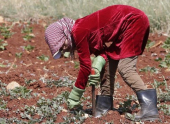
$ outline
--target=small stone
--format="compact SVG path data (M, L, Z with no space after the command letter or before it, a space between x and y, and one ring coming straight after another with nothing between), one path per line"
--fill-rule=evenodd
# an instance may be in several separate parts
M108 111L108 114L113 114L115 112L113 111Z
M62 109L63 112L69 112L65 109Z
M0 23L4 22L4 19L1 15L0 18Z
M135 122L135 124L142 124L139 122Z
M123 118L125 118L125 115L119 115Z
M152 53L151 56L153 57L157 56L157 53Z
M15 81L13 81L9 83L6 88L8 89L6 90L11 90L17 88L15 87L20 87L20 85Z
M88 118L90 116L87 114L85 114L85 118Z
M170 69L169 68L164 71L166 72L170 72Z

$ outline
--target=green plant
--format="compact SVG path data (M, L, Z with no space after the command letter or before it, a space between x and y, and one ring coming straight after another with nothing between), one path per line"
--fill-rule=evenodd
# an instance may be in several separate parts
M124 103L120 102L120 105L118 109L119 112L122 113L129 112L133 112L131 111L139 107L139 105L137 104L132 104L132 102L137 100L137 98L131 95L127 95L126 97L126 101L122 102Z
M166 115L170 115L170 105L164 104L160 105L158 107L159 110L164 111L162 112Z
M33 34L25 34L27 35L23 36L23 38L25 41L29 41L36 36Z
M170 53L168 53L167 55L166 53L164 60L160 62L159 66L163 68L169 68L170 70Z
M148 40L145 48L147 49L147 51L156 43L154 41Z
M156 61L162 61L162 58L159 57L154 60Z
M167 82L163 76L164 80L162 82L155 80L154 79L153 86L156 90L157 88L157 97L159 102L162 101L170 101L170 88L168 86ZM164 88L164 92L158 87L162 86L166 87Z
M3 39L0 39L0 51L3 50L5 50L5 48L8 44L9 43L5 43Z
M152 74L155 73L157 73L155 74L159 73L159 69L158 69L154 67L153 67L148 66L144 68L139 70L141 72L151 72Z
M20 53L16 53L15 55L17 58L21 58L23 54L21 51Z
M2 26L0 26L0 32L1 34L4 38L5 39L9 38L9 36L10 38L13 33L11 33L10 28L11 27L5 26L5 24Z
M34 46L28 45L23 48L28 51L32 51L34 48Z
M84 122L85 118L85 115L84 117L85 113L81 110L77 110L79 111L74 111L74 115L68 114L66 114L68 115L63 117L64 121L63 123L59 123L62 124L75 123L79 123L80 124Z
M25 81L26 85L28 85L32 83L36 82L36 80L32 79L27 80L26 78Z
M0 67L7 67L7 65L5 65L2 63L0 63Z
M8 96L9 94L6 89L7 84L6 86L6 84L1 82L1 79L0 81L0 96L5 95L3 96Z
M29 25L24 25L23 30L22 28L21 33L30 34L32 33L33 29L32 27L29 27Z
M38 122L39 123L45 120L47 121L45 122L49 122L53 123L55 122L57 118L57 114L59 114L63 108L61 105L62 104L65 102L66 102L65 97L66 96L62 95L66 93L62 93L62 94L51 100L49 99L45 99L44 97L40 98L37 102L37 106L25 106L24 111L25 112L20 114L22 118L28 119L34 122ZM40 118L35 118L34 115L38 115L39 117ZM68 95L67 96L68 98Z
M1 99L0 100L0 110L2 110L6 109L6 104L7 102Z
M164 41L162 47L168 51L169 51L170 47L170 37L168 37L165 41L165 43Z
M42 56L38 56L37 58L43 61L48 61L49 59L49 57L44 55L40 55Z
M56 86L57 87L72 87L72 86L74 82L75 81L69 80L69 77L60 77L59 80L47 80L46 82L48 87Z
M12 118L0 118L0 124L14 124L12 123L19 124L33 124L35 123L30 123L30 121L26 122L27 121L18 120L20 119L14 117Z
M117 82L114 84L114 88L118 89L122 87L121 86L119 82Z
M79 62L75 61L74 62L74 68L77 69L79 68L80 64Z
M30 90L23 86L19 87L15 87L17 88L10 90L10 94L12 98L30 98L31 96L31 94L32 90Z

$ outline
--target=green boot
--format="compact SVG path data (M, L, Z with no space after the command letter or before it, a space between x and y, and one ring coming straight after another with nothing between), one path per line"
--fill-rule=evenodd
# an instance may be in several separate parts
M73 85L73 88L69 96L67 102L68 100L68 108L71 109L78 107L80 104L80 100L85 90L84 89L80 89L76 87Z

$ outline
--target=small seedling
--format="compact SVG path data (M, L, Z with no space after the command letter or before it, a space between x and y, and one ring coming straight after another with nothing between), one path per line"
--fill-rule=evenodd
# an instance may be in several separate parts
M13 33L11 33L10 29L11 28L4 25L2 26L0 26L0 32L1 34L4 38L5 39L9 38L9 36L10 38Z
M32 27L29 27L29 25L26 25L26 27L25 25L21 31L21 33L29 34L32 33L33 29Z
M6 109L6 103L8 102L3 101L5 100L0 99L0 110L2 110Z
M151 72L152 74L155 73L157 73L155 74L159 73L159 69L158 69L154 67L153 67L148 66L144 68L139 70L141 72Z
M57 87L72 87L72 86L74 82L74 81L68 79L70 78L67 77L60 77L60 79L58 80L49 80L46 82L48 87L56 86Z
M165 56L164 60L160 62L159 66L163 68L167 68L170 69L170 53L169 53L166 55Z
M25 79L26 86L27 85L28 85L32 83L36 82L36 80L28 79L30 80Z
M164 114L169 116L170 114L170 105L164 104L160 105L158 107L159 110L163 111Z
M2 63L0 63L0 67L7 67L7 65L5 65Z
M166 49L166 51L169 51L170 49L170 37L168 37L165 42L163 42L162 48Z
M37 59L39 59L43 61L48 61L49 59L49 57L44 55L40 55L42 56L38 56Z
M30 90L25 87L21 86L22 87L17 87L14 89L10 90L10 94L12 98L20 98L18 97L25 98L30 98L32 90Z
M147 51L156 43L154 41L148 40L146 46Z
M20 53L16 53L15 55L17 58L21 58L23 54L21 51Z
M74 62L74 68L77 69L78 69L80 65L79 62L75 61Z
M29 41L36 36L33 34L25 34L27 35L23 36L23 38L25 41Z
M25 50L30 52L31 51L34 49L34 46L28 45L24 47Z
M5 48L8 44L9 43L5 43L3 39L0 39L0 51L5 50Z
M129 95L127 95L126 98L127 100L122 103L120 101L120 105L118 109L118 110L120 113L131 112L133 111L131 110L134 110L140 106L137 104L133 104L132 106L132 102L137 100L137 98L133 96Z

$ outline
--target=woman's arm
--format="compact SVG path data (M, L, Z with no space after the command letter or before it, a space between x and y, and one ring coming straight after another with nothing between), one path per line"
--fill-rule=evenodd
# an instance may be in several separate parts
M76 87L81 89L85 89L88 79L88 77L91 71L91 63L90 54L89 45L87 40L88 36L88 30L79 28L74 29L73 27L73 38L74 38L77 50L79 56L80 68L77 79L75 85Z

